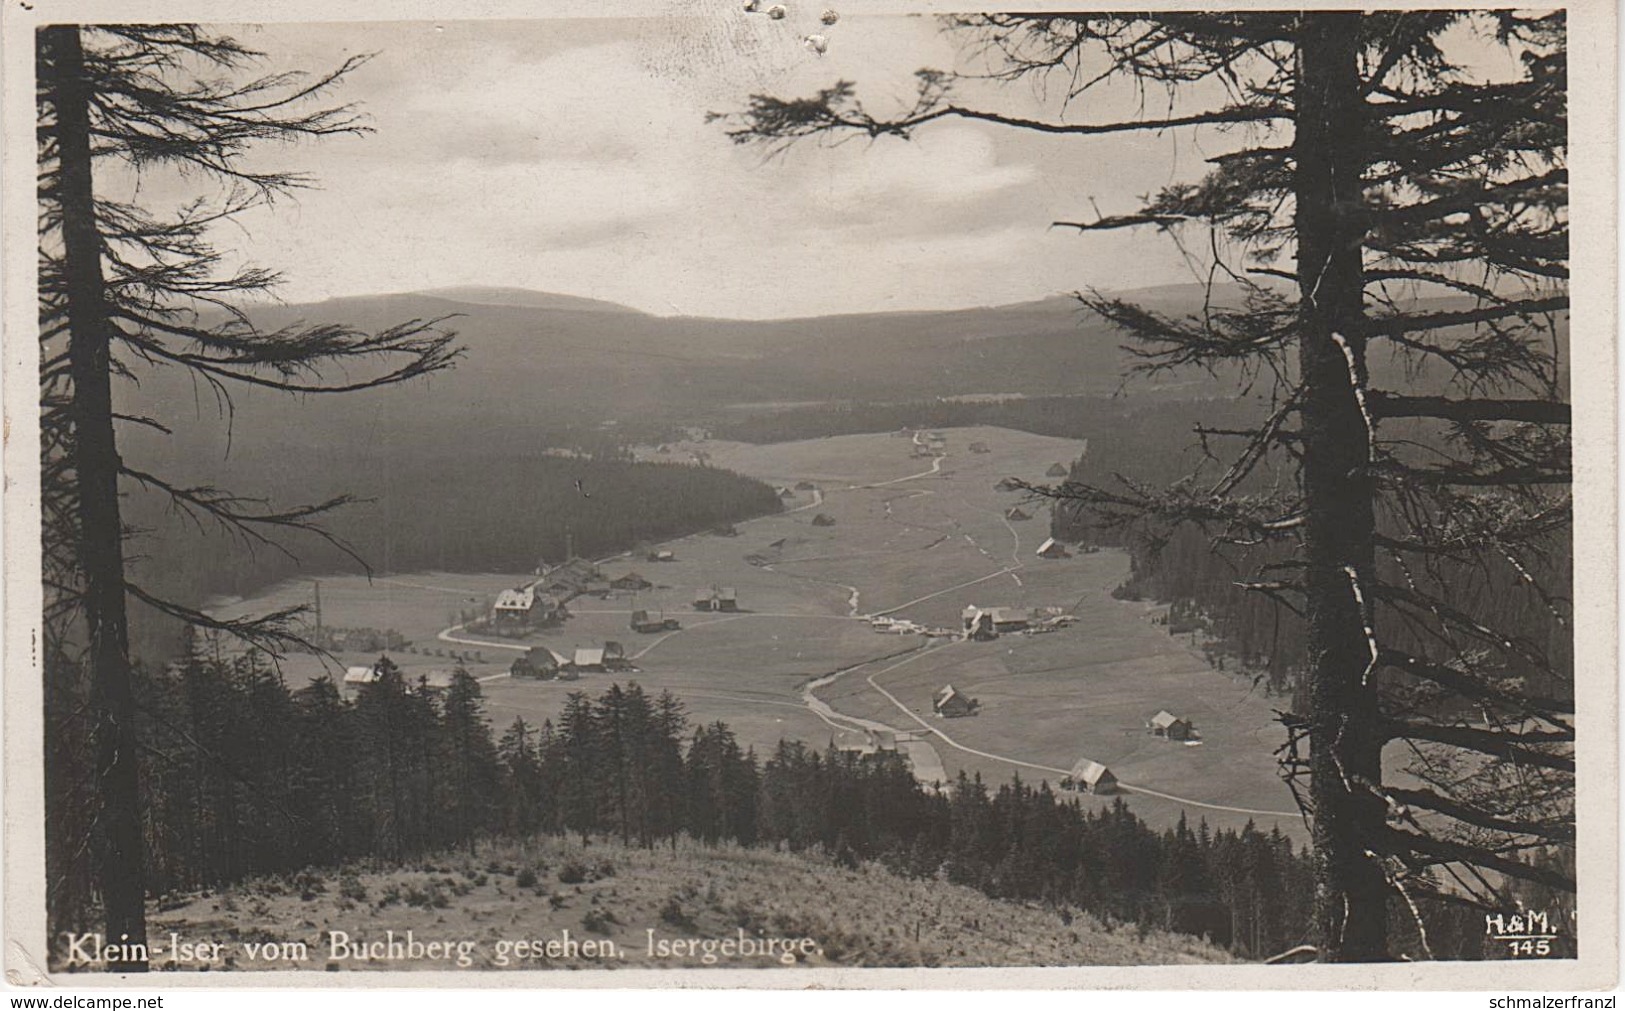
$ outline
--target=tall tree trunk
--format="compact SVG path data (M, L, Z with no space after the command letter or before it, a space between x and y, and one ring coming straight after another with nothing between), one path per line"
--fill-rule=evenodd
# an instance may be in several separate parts
M1304 385L1302 417L1309 676L1311 697L1310 779L1316 871L1315 914L1325 961L1367 961L1387 958L1386 878L1380 862L1366 851L1384 826L1385 808L1374 787L1381 782L1376 686L1369 673L1368 610L1359 602L1373 568L1373 501L1369 430L1356 383L1363 383L1365 343L1359 327L1363 316L1363 173L1366 162L1364 108L1357 62L1359 13L1304 14L1297 49L1295 218L1300 292L1300 364Z
M58 198L61 214L71 376L75 471L82 573L95 718L94 736L100 831L96 879L104 905L106 940L114 944L146 944L143 841L136 760L135 714L129 655L118 482L120 463L116 447L111 394L110 349L111 323L107 309L93 192L88 87L79 27L43 28L43 66L53 98L59 163ZM108 962L109 971L146 971L145 960Z

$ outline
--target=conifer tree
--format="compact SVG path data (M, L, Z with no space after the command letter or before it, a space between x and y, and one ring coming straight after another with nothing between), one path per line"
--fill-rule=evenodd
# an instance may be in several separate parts
M436 372L458 353L437 321L414 320L375 334L329 324L262 331L243 312L242 302L274 285L278 275L259 268L230 269L209 237L216 225L309 183L303 174L254 170L243 158L256 144L364 132L352 107L320 105L326 93L363 61L358 57L314 78L285 73L231 80L261 55L226 36L189 25L67 25L43 27L36 36L37 72L43 551L45 579L44 660L54 712L87 710L89 730L75 733L70 747L93 746L94 816L81 832L51 840L53 874L69 872L70 855L88 844L94 856L89 871L104 910L106 936L145 942L145 894L136 719L128 639L129 599L195 625L226 630L264 648L280 650L298 639L290 610L250 619L220 620L146 590L131 577L120 495L137 488L161 495L180 513L253 544L277 545L277 534L302 531L324 537L318 518L349 499L277 507L210 486L180 485L120 454L118 430L133 425L168 433L164 420L120 412L114 384L138 378L142 368L182 368L229 407L231 386L249 385L294 393L331 393L389 385ZM169 171L217 189L168 213L111 198L108 174L137 177ZM52 918L63 929L83 908L53 907ZM144 971L142 964L113 960L110 971ZM350 365L362 370L335 380L324 377ZM61 889L57 894L84 898L84 889Z
M1573 847L1573 672L1536 623L1568 630L1566 569L1542 561L1569 552L1570 421L1560 318L1567 308L1566 22L1562 12L1448 11L1000 14L945 19L994 80L1051 86L1064 108L1041 120L959 100L954 74L920 70L912 106L894 115L873 115L846 80L801 99L753 95L744 114L724 117L733 140L781 150L805 138L908 138L938 120L957 119L1071 137L1208 127L1234 137L1200 180L1167 185L1136 210L1056 223L1086 233L1140 226L1204 240L1211 294L1201 311L1183 319L1087 290L1081 302L1126 332L1138 372L1199 368L1262 392L1264 417L1254 426L1199 428L1202 438L1240 446L1211 471L1169 487L1075 483L1033 491L1092 509L1101 522L1197 526L1217 545L1282 547L1245 586L1302 615L1306 629L1306 711L1286 714L1285 772L1314 828L1317 941L1325 961L1390 959L1389 903L1416 912L1419 900L1504 905L1510 880L1573 892L1573 875L1527 853ZM1088 119L1089 97L1110 81L1166 90L1172 111L1117 122ZM1418 786L1389 774L1383 748L1403 742ZM1472 71L1473 56L1493 52L1517 69L1500 77Z

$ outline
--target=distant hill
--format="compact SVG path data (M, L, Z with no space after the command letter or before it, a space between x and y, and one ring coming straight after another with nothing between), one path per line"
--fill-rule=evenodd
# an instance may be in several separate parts
M641 311L617 303L584 297L559 294L512 287L465 285L424 290L421 294L476 305L513 306L537 309L612 312L642 314Z

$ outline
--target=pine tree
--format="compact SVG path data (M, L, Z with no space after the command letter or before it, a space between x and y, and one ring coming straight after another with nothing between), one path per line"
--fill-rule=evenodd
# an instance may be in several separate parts
M230 38L185 25L55 26L39 29L36 40L37 71L43 545L47 673L88 698L96 813L91 841L77 835L51 840L53 874L66 870L65 855L92 841L91 875L104 907L107 936L142 943L146 935L137 727L128 638L128 599L133 598L193 625L225 629L263 647L279 650L298 638L285 611L251 620L221 621L145 590L130 577L120 494L135 487L162 494L181 513L252 543L273 545L276 534L299 530L323 536L316 520L348 498L278 509L210 486L180 486L120 456L117 430L130 424L168 432L161 420L118 412L113 382L136 378L140 367L179 367L229 404L229 385L244 384L297 393L343 392L405 381L446 367L456 354L450 335L421 319L372 335L334 324L263 332L244 316L238 301L271 287L277 275L257 268L229 271L208 236L214 226L306 183L304 176L246 168L243 155L256 144L361 132L363 127L350 107L310 107L361 61L357 58L315 79L282 73L235 83L212 75L238 71L259 55ZM97 179L106 171L172 172L220 186L218 198L201 197L168 217L109 199ZM322 379L322 368L384 362L366 378ZM83 910L55 907L52 918L61 927ZM141 964L114 960L110 971L142 971ZM83 897L84 888L56 893Z
M1287 715L1286 772L1313 824L1317 936L1323 960L1390 959L1388 904L1467 900L1503 905L1506 879L1573 891L1573 876L1516 855L1532 846L1573 847L1572 674L1547 629L1567 630L1566 568L1542 560L1569 553L1569 421L1559 316L1568 308L1565 14L1504 11L1098 14L1003 14L946 19L1000 81L1054 84L1074 110L1103 82L1124 81L1207 103L1197 110L1109 123L1027 118L959 102L953 74L920 70L913 107L891 117L869 113L846 80L802 100L756 95L728 127L733 140L782 149L806 137L903 137L949 117L1073 137L1193 127L1248 128L1198 182L1170 184L1134 211L1059 224L1087 233L1135 226L1202 235L1208 248L1210 299L1201 312L1182 319L1089 291L1080 300L1128 334L1139 372L1200 368L1262 391L1267 415L1254 426L1199 429L1204 441L1240 440L1221 471L1161 489L1127 479L1114 488L1077 482L1034 490L1092 510L1100 524L1195 525L1215 544L1284 547L1246 587L1304 616L1307 711ZM1409 771L1427 785L1400 784L1384 767L1384 746L1399 740L1422 758ZM1519 66L1506 80L1477 75L1467 66L1476 44ZM1514 613L1497 587L1528 605Z

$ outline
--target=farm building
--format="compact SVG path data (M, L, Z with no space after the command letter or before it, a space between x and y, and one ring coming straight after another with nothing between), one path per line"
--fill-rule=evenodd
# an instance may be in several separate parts
M662 615L658 617L651 617L649 610L640 609L634 611L631 617L630 626L632 631L640 633L656 633L664 631L674 631L680 629L680 623L675 618L667 618Z
M789 487L781 487L776 490L777 495L782 499L788 499L796 497L796 492Z
M631 660L627 655L623 644L617 641L610 640L605 642L603 650L603 660L605 669L609 671L625 671L634 669Z
M381 680L381 674L375 665L367 666L351 666L347 668L342 679L342 687L346 693L358 693L361 687L365 685L376 684Z
M964 620L964 629L966 638L976 641L990 641L998 637L998 633L995 627L992 615L974 607L965 609L970 613Z
M605 650L601 648L576 648L570 664L577 672L602 672L606 671L605 660Z
M566 658L545 647L536 646L530 649L514 661L510 668L510 674L515 677L551 678L556 676L561 667L567 662Z
M979 706L978 701L959 692L950 684L945 686L938 692L933 701L933 710L939 717L952 718L967 716L974 714Z
M970 443L968 448L971 453L978 454L986 454L991 452L987 443L979 441L975 441Z
M582 594L602 598L608 598L613 588L611 581L600 579L588 580L582 589Z
M1021 631L1029 627L1031 621L1028 615L1009 607L995 607L983 608L971 605L962 610L962 628L967 633L974 631L977 626L985 622L991 625L993 632L1001 634Z
M897 752L897 736L895 731L888 729L870 729L868 735L871 743L878 752Z
M1049 467L1045 472L1047 477L1067 477L1069 473L1068 469L1060 463L1056 463Z
M696 591L692 601L693 609L701 611L724 611L733 612L738 610L737 592L734 587L713 587Z
M816 485L810 481L804 480L796 483L795 490L800 491L810 491L816 489Z
M1181 741L1189 740L1193 737L1194 727L1189 720L1177 717L1165 710L1161 710L1145 722L1147 729L1151 736Z
M653 584L635 571L631 571L611 581L609 585L613 589L619 591L637 591L651 588Z
M995 491L1007 492L1020 490L1021 486L1019 481L1013 477L1007 477L994 484Z
M1005 512L1005 518L1012 521L1023 521L1031 519L1031 515L1024 511L1018 506L1014 506Z
M819 513L812 519L812 525L820 527L829 527L835 525L835 520L827 514Z
M1052 537L1047 539L1035 552L1038 557L1049 559L1059 559L1072 557L1065 547Z
M1118 783L1116 777L1106 766L1092 760L1082 759L1075 765L1070 775L1074 789L1093 794L1108 794L1118 792Z
M675 556L672 550L662 549L649 552L646 556L646 561L663 563L675 561Z

